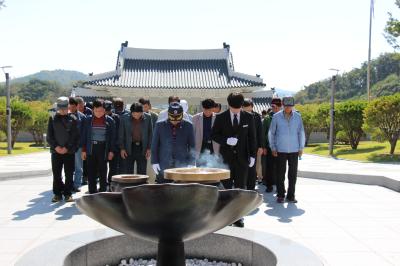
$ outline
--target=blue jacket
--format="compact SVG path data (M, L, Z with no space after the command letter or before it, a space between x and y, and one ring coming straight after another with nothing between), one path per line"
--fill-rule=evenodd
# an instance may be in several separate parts
M93 154L92 153L92 125L93 115L88 115L85 120L83 120L82 128L82 132L81 139L82 147L86 147L86 153L89 155ZM106 140L105 159L109 151L110 152L116 152L115 138L115 123L113 119L109 116L106 115Z
M156 123L154 130L151 147L151 164L159 164L162 171L173 167L173 157L175 154L175 167L186 167L189 165L194 165L195 158L194 149L195 143L193 125L189 121L183 120L177 130L176 143L177 144L173 145L171 124L167 119Z
M301 116L298 112L293 111L288 121L284 116L284 112L283 110L273 115L271 124L268 133L269 143L271 150L284 153L292 153L297 152L304 149L305 143L305 136L303 124Z

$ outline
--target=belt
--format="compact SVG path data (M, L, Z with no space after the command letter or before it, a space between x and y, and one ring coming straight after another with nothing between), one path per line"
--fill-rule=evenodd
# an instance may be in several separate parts
M92 144L96 144L94 145L99 144L103 144L106 142L104 141L92 141Z
M140 146L142 143L143 142L132 142L132 145Z

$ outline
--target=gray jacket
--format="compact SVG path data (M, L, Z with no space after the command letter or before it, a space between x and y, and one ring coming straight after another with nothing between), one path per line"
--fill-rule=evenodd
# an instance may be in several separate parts
M193 126L194 130L195 142L196 160L199 157L203 140L203 112L202 112L193 116L192 121ZM215 154L219 154L219 149L220 145L214 141L212 141L213 149ZM212 122L211 126L213 126L215 119L216 115L214 113L212 116Z
M118 142L121 150L123 149L127 151L128 155L131 155L132 151L131 144L132 146L132 118L131 113L120 116L119 136L119 140ZM141 124L142 151L145 155L146 150L151 148L152 137L153 131L152 120L150 115L146 113L143 113L143 120Z

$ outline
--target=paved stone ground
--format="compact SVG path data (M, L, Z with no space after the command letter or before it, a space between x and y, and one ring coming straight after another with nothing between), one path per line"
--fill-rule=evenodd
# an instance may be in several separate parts
M50 163L51 156L48 150L44 152L38 152L29 154L19 155L4 156L0 157L0 180L11 178L17 178L34 176L45 175L51 174L51 161Z
M369 186L299 178L296 193L299 204L277 204L272 194L264 194L264 203L256 210L245 218L245 227L268 232L292 239L312 249L328 266L339 265L369 265L373 266L400 265L400 194L391 190L375 186ZM51 203L51 176L0 181L0 265L12 265L18 257L30 249L44 242L70 234L103 227L101 225L82 214L76 209L74 203ZM260 192L265 189L261 185ZM77 197L84 193L80 192Z
M350 174L356 175L375 176L384 176L396 180L400 180L400 161L396 164L392 163L375 163L359 162L347 160L339 159L335 159L327 157L304 154L301 161L299 161L299 171L308 171L322 173L327 173Z

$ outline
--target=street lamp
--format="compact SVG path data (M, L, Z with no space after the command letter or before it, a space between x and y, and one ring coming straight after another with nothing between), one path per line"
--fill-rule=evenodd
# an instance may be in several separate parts
M10 84L9 73L4 70L13 66L3 66L1 67L5 75L6 81L6 106L7 126L7 153L10 154L11 154L12 147L11 146L11 115L10 96Z
M336 74L332 76L331 91L331 99L330 104L331 102L330 109L330 124L329 143L329 155L332 156L333 156L334 136L334 102L335 88L337 75L339 71L340 70L331 68L330 71L336 71Z

